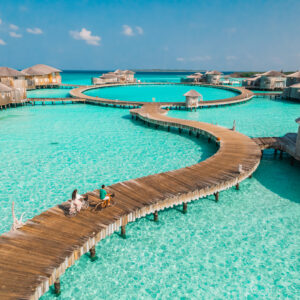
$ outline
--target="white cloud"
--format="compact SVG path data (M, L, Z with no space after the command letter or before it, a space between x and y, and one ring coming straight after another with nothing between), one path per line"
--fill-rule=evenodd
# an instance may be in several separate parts
M15 32L9 32L10 36L14 38L21 38L22 36L22 34L19 34Z
M140 35L143 35L144 32L142 27L138 26L136 26L137 33Z
M27 28L26 31L31 34L37 34L35 35L41 34L44 32L39 28L35 27L37 28Z
M15 30L15 31L19 29L19 27L18 26L14 24L11 24L9 25L10 29Z
M6 42L1 39L0 40L0 45L6 45Z
M123 29L122 33L127 36L143 35L144 32L142 27L138 26L136 26L134 30L131 26L125 24L123 25Z
M134 33L132 27L131 27L127 25L123 25L123 34L127 36L134 36Z
M226 56L226 60L230 61L233 60L237 59L237 57L232 55L228 55L230 56Z
M185 60L183 57L180 57L176 58L177 61L182 62Z
M84 40L87 44L91 45L98 46L100 45L101 37L99 36L93 36L90 31L84 28L82 28L80 32L78 31L71 31L69 32L72 37L77 40Z

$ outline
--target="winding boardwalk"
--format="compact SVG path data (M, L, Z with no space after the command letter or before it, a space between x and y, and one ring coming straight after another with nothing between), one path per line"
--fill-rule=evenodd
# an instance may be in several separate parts
M82 211L75 217L69 217L65 216L60 206L53 207L30 220L20 230L3 234L0 238L0 299L37 299L46 292L53 283L81 256L92 248L102 239L120 229L125 229L126 224L149 214L157 212L166 208L185 203L214 194L218 201L219 192L235 186L248 177L255 171L259 164L261 156L260 147L250 138L240 133L216 125L168 117L165 110L161 109L162 104L157 103L146 103L140 108L131 110L132 116L145 122L169 129L173 127L197 136L204 135L219 145L219 150L212 156L204 161L181 169L143 177L111 185L108 189L115 193L114 204L100 211L95 212L90 209ZM90 201L98 200L98 189L87 193Z
M118 86L139 85L159 85L157 84L166 85L164 84L177 85L200 86L224 89L235 91L239 94L234 97L216 100L206 101L199 101L199 107L208 107L230 105L232 104L243 103L250 100L254 97L254 93L241 87L216 86L214 85L202 84L166 83L134 83L130 84L126 84L115 84L95 85L77 88L70 91L71 96L75 98L80 98L85 99L87 103L97 103L101 105L108 105L124 107L133 107L145 105L145 101L129 101L113 100L104 98L89 96L84 94L84 92L92 89L112 87ZM170 108L175 107L185 107L185 102L158 102L161 106Z

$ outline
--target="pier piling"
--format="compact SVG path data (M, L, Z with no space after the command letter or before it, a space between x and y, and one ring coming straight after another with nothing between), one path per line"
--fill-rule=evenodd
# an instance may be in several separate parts
M54 286L55 294L58 295L61 293L61 289L60 280L61 279L57 278L54 284Z
M158 220L158 211L155 211L153 215L154 215L154 221L157 222Z
M183 213L187 213L187 203L183 203Z
M124 238L126 238L126 227L127 226L123 225L121 227L121 236Z

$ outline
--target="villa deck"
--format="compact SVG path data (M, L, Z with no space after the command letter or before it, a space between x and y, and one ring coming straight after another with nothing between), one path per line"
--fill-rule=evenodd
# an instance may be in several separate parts
M253 138L253 142L254 141L258 144L261 149L262 150L271 148L277 151L277 150L281 151L281 156L283 151L287 153L292 157L297 160L300 160L300 157L296 155L296 144L297 134L295 133L289 133L282 137L271 137Z
M251 139L244 135L220 126L194 121L175 119L165 115L166 111L160 108L162 104L148 103L141 108L132 110L131 114L135 118L170 130L170 126L181 131L186 131L196 136L203 135L215 142L220 146L219 150L211 157L197 164L181 169L134 179L111 185L108 190L115 193L113 205L100 211L94 212L90 209L82 211L75 217L66 217L60 206L53 207L30 220L20 230L3 234L0 238L0 299L37 299L48 290L50 285L58 282L59 277L83 255L95 246L97 242L121 228L124 235L126 224L153 212L157 218L157 212L166 208L182 204L187 208L186 203L214 194L217 202L219 198L219 192L234 186L239 187L239 183L250 176L256 169L259 164L261 156L260 147ZM90 201L98 201L98 189L87 193Z

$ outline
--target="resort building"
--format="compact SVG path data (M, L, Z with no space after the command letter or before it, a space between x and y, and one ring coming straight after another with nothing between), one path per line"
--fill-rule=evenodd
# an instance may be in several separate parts
M287 75L287 77L286 86L288 87L295 84L300 83L300 71L297 71L297 72Z
M286 77L283 73L276 71L270 71L260 74L256 74L254 77L250 78L244 80L242 84L246 87L250 89L269 90L283 90L286 86Z
M265 90L283 90L286 86L286 77L283 73L276 71L268 71L268 72L261 74L260 83L260 89Z
M99 77L96 77L92 78L92 84L103 84L122 83L135 83L136 81L136 79L134 77L135 72L128 70L120 70L118 69L117 71L111 72L106 73Z
M300 101L300 83L297 83L295 84L285 88L283 92L281 97L285 99L298 100Z
M222 73L218 71L212 70L214 71L207 71L204 76L204 81L209 84L219 84L220 82L221 77Z
M0 67L0 83L1 83L10 88L11 88L11 93L12 95L11 102L16 103L20 103L26 100L27 96L26 91L26 86L27 86L24 73L7 67Z
M181 77L181 82L184 83L188 83L201 82L203 75L203 74L198 72L193 74L186 76L188 77L182 78Z
M11 88L4 84L0 83L0 107L5 106L11 103L12 101L12 90Z
M30 89L42 88L51 87L58 87L61 83L61 77L60 72L62 71L53 67L41 64L38 64L23 70L22 72L25 73L27 82L27 88Z
M186 102L185 100L186 106L186 107L191 109L191 111L194 107L196 109L199 105L199 100L202 101L203 101L203 99L202 95L195 90L191 90L184 94L185 98L186 96Z

